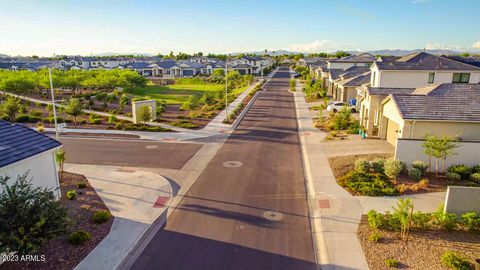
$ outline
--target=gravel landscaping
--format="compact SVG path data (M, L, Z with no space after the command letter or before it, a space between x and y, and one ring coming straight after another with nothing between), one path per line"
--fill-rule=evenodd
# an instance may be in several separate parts
M366 215L363 215L358 231L358 236L370 268L375 270L388 269L393 269L386 266L385 260L393 258L399 262L398 269L412 269L447 270L448 268L442 265L440 258L444 252L451 250L467 258L472 263L478 258L480 258L480 234L471 233L464 231L447 231L439 230L419 231L415 230L411 231L407 244L400 240L400 233L383 229L379 229L383 239L376 243L367 240L374 230L368 224Z
M101 210L109 212L105 204L88 182L86 178L82 175L65 172L61 184L61 188L62 198L60 199L61 203L67 210L68 215L71 221L66 233L60 237L51 240L36 253L39 255L45 255L45 262L7 262L1 265L1 269L33 269L37 270L50 269L48 270L72 269L97 246L110 231L113 221L112 217L104 223L98 224L92 222L92 215L96 212ZM91 234L91 238L82 244L78 245L72 245L67 242L67 238L70 233L79 230L85 230ZM70 190L76 190L76 198L73 200L66 199L66 193ZM86 183L85 188L77 188L77 183Z

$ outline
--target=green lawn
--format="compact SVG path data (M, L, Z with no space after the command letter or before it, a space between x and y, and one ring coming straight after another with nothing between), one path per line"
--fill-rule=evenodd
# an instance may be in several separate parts
M160 100L164 100L168 104L178 104L182 103L186 101L190 95L195 95L200 97L207 91L223 91L225 86L221 84L174 84L176 85L161 86L153 85L149 85L143 88L135 88L132 93L134 96L143 97L147 96L154 99ZM244 91L249 87L241 87L243 88L234 89L233 92L236 96Z

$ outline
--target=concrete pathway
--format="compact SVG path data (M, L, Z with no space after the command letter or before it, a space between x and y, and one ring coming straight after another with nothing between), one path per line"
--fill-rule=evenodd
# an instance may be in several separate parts
M95 189L115 218L109 234L101 241L99 245L84 258L75 269L92 269L101 270L114 269L118 267L125 256L139 240L153 222L160 217L165 219L166 209L165 205L172 195L172 188L168 180L164 177L154 173L127 167L106 166L79 164L65 164L65 170L86 176L90 183Z
M328 157L337 156L345 156L363 154L390 154L393 156L395 149L390 143L385 140L373 139L361 139L360 135L349 135L349 140L327 141L323 141L323 148L324 152Z
M414 211L419 211L427 213L435 212L441 206L443 206L445 200L446 192L437 192L435 193L430 193L410 195L394 197L379 197L357 196L355 197L361 205L363 209L363 213L366 214L372 209L383 213L387 211L392 211L392 207L396 205L397 201L402 198L410 198L414 205Z

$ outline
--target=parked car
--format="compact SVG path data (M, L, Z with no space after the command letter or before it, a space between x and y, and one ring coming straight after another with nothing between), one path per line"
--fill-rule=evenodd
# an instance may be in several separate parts
M350 105L345 102L339 101L335 101L337 102L330 102L327 107L327 111L331 111L335 112L339 111L344 107L346 106L347 107L351 110L351 112L355 113L356 112L356 108L355 107Z
M292 76L295 78L299 78L302 76L298 73L296 73Z

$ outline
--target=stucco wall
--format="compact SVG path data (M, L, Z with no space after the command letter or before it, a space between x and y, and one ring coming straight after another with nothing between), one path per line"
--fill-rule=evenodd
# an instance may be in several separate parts
M412 161L420 160L428 163L428 157L423 153L423 149L422 144L425 141L421 140L398 139L395 154L395 158L406 162L409 167ZM480 142L459 142L459 147L454 150L457 154L450 157L446 160L447 167L453 164L465 164L469 166L480 164Z
M379 75L374 86L379 87L393 87L412 88L428 86L428 77L430 72L434 72L435 74L434 84L448 83L452 83L453 73L470 73L470 83L479 83L480 79L480 72L464 71L447 72L439 71L397 71L381 71ZM373 67L372 72L375 70Z
M480 140L480 123L451 122L436 122L416 121L413 127L413 138L419 139L423 139L427 135L432 134L438 136L442 136L446 135L453 136L458 136L459 139L466 140ZM411 127L411 121L407 124ZM408 137L405 134L404 138Z
M450 213L455 213L459 219L461 215L470 212L475 212L480 215L480 188L476 187L449 186L447 190L444 211Z
M23 175L29 169L28 179L32 178L32 185L37 186L52 188L59 188L59 185L57 171L57 167L54 156L54 150L49 150L32 157L23 160L7 166L0 168L0 175L6 175L11 177L11 181L15 181L18 175ZM58 189L56 192L57 197L60 197ZM0 186L0 192L2 189Z

